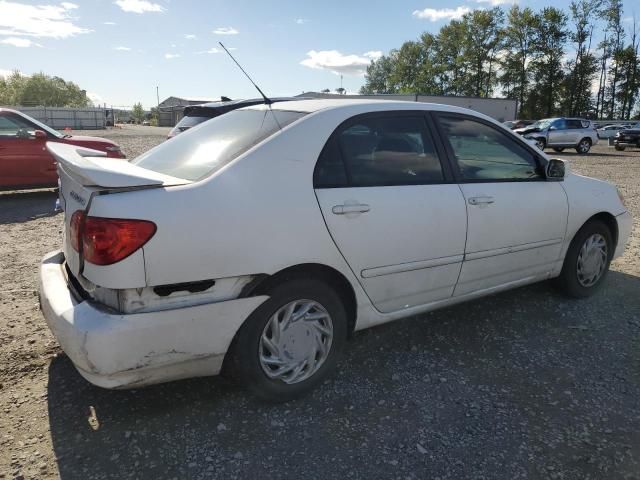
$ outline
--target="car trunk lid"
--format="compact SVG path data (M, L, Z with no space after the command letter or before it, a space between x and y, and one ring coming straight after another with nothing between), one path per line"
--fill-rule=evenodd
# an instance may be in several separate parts
M96 195L151 188L157 188L192 183L187 180L169 176L140 167L123 160L106 158L106 153L83 147L53 142L47 142L47 148L57 160L58 164L60 205L64 212L63 249L69 269L76 277L82 273L83 267L83 260L80 254L72 248L70 239L71 219L74 213L79 210L89 213L92 199Z

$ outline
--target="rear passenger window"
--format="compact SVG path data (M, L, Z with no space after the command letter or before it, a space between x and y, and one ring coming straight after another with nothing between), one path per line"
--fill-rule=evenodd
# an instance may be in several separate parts
M348 186L347 176L337 140L333 137L325 146L318 160L314 173L314 188L338 188Z
M438 183L444 179L441 165L432 141L427 131L424 118L420 116L390 116L363 118L345 127L335 135L336 145L327 147L336 148L334 155L341 154L349 186L356 187L396 185L412 185ZM339 169L333 167L327 158L321 158L315 173L333 171L332 178L338 180Z
M585 126L583 126L583 122L579 120L567 120L567 125L569 129L577 129L588 128Z

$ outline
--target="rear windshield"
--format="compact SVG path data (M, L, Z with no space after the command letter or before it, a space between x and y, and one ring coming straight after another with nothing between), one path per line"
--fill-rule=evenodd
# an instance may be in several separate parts
M236 110L207 121L163 143L134 159L132 163L144 168L168 175L194 181L211 174L215 172L249 149L296 120L303 117L306 113L276 110Z
M176 128L183 129L193 127L213 117L201 116L185 116L180 120L176 126Z

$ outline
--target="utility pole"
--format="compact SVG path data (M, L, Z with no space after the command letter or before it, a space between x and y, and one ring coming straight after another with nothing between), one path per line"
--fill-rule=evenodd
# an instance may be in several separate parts
M159 88L160 87L156 86L157 103L157 107L159 110Z

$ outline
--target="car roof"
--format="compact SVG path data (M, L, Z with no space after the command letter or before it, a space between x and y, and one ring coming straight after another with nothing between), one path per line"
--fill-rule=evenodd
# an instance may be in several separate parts
M253 98L249 99L240 99L225 101L220 101L191 105L187 106L186 108L194 107L199 108L209 108L213 109L231 106L234 105L240 105L244 104L251 105L258 103L263 103L265 99L259 98ZM294 100L300 100L300 97L277 97L269 99L274 102L278 102Z
M291 101L283 103L268 105L263 104L250 106L243 109L248 110L263 110L267 109L311 113L323 110L334 109L361 110L361 107L371 107L369 111L408 110L421 110L444 111L462 113L468 113L485 118L490 118L478 112L466 108L448 105L433 103L404 101L384 100L358 99L308 99L300 101Z

